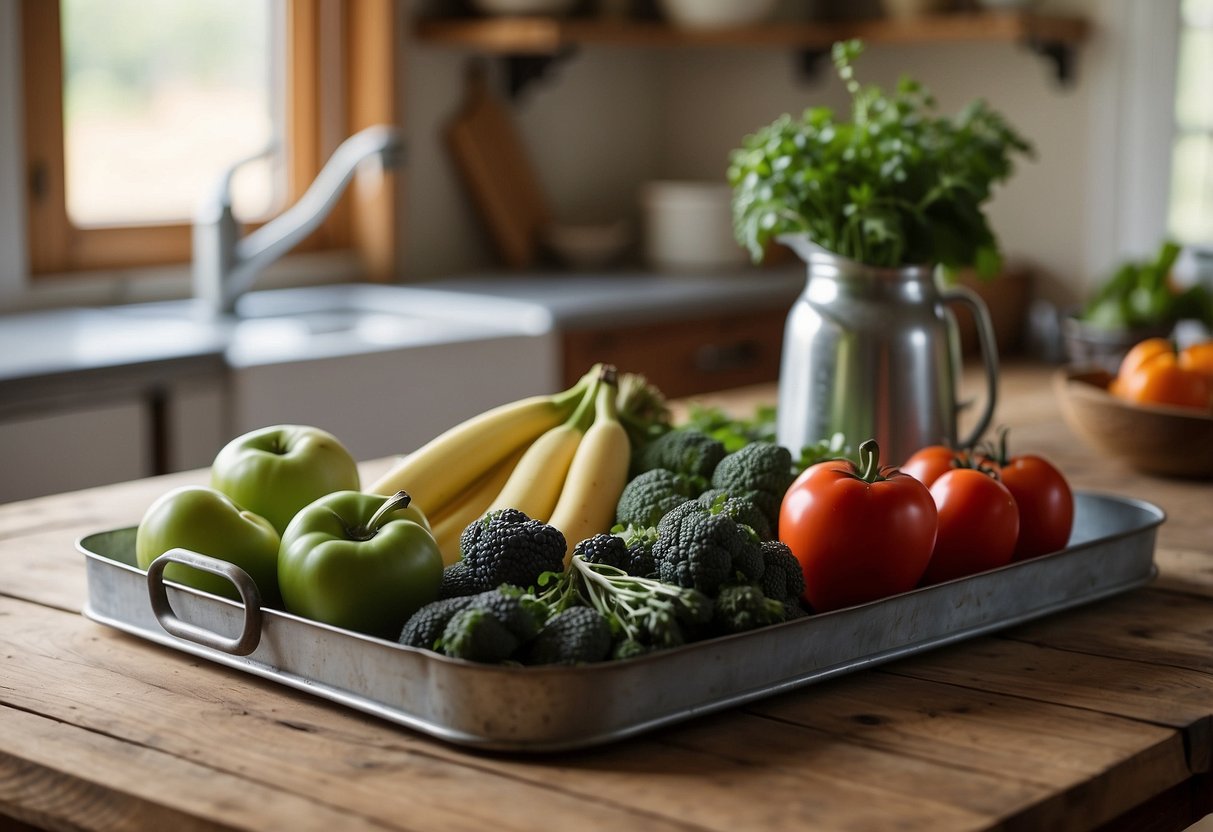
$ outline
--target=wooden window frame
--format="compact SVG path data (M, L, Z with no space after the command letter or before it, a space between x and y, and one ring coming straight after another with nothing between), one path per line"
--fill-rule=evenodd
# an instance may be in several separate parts
M376 123L398 124L396 96L400 20L396 0L286 0L286 116L287 170L286 205L292 204L310 184L333 149L333 141ZM91 227L74 226L67 212L65 175L62 47L58 0L22 0L21 7L28 252L31 276L38 278L83 271L106 270L188 262L191 257L191 226L187 223L137 224ZM394 176L388 175L378 189L351 188L323 225L300 246L299 250L354 249L371 279L391 278L397 258L395 244L398 209ZM337 95L326 95L332 77L340 78ZM328 29L339 28L336 50Z

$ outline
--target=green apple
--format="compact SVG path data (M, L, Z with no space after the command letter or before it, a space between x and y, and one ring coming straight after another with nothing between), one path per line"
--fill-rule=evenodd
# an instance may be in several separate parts
M138 566L146 570L156 557L173 548L182 548L236 564L249 574L257 585L264 606L281 606L277 575L277 564L280 536L268 521L254 513L243 509L227 496L213 489L200 486L184 486L165 493L148 508L137 530L135 549ZM165 578L215 594L235 599L240 598L234 585L224 578L181 564L170 564L165 571Z
M436 599L444 569L441 553L423 514L410 504L410 497L403 491L391 497L348 491L329 494L300 511L284 533L279 556L279 580L287 611L333 625L389 639L397 639L406 620L422 606Z
M211 467L211 485L245 508L267 519L281 535L297 511L323 496L338 491L359 490L359 477L355 460L335 436L319 428L296 425L278 425L253 431L233 439L217 455Z

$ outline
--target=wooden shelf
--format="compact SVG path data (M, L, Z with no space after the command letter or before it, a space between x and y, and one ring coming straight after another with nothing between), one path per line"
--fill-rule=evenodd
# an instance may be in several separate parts
M551 61L571 55L581 46L758 48L799 50L805 74L816 74L834 42L857 37L869 44L894 44L956 42L1017 42L1050 61L1057 78L1062 85L1072 80L1075 47L1089 36L1089 24L1084 18L1033 14L1024 12L967 12L927 16L910 20L881 19L808 23L784 22L715 30L682 29L663 22L605 20L589 18L528 17L429 19L416 22L415 38L428 44L468 49L504 59L508 90L514 97L533 80L545 74Z
M576 46L593 45L652 47L746 47L821 50L842 39L859 38L870 44L974 41L1013 41L1075 46L1090 34L1086 19L1015 12L973 12L930 16L911 20L876 19L839 22L777 23L717 30L683 30L661 22L632 22L571 18L428 19L416 23L415 34L420 41L431 44L466 48L489 54L519 56L554 56Z

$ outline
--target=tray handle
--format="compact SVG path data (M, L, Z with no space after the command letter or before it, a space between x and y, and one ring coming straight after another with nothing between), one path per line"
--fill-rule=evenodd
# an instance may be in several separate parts
M252 653L258 646L261 634L262 616L260 593L253 579L237 565L182 548L175 548L163 553L148 566L147 578L151 607L158 622L164 630L173 636L234 655L243 656ZM244 605L244 617L240 635L234 638L225 636L177 617L169 602L164 577L164 569L174 561L225 578L234 585Z

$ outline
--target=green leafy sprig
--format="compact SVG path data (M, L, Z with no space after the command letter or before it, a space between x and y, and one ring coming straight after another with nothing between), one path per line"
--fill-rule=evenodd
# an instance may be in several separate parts
M874 85L859 84L852 65L863 49L859 40L835 43L832 54L838 72L852 98L851 121L840 121L828 107L811 108L798 120L786 115L744 139L742 147L731 152L727 178L734 188L733 211L735 235L758 262L771 239L785 233L802 233L830 252L876 267L938 264L952 270L971 266L988 277L1002 266L997 243L982 209L994 185L1012 174L1014 154L1033 155L1032 146L982 100L974 101L952 119L935 115L936 101L920 83L904 77L891 94Z

